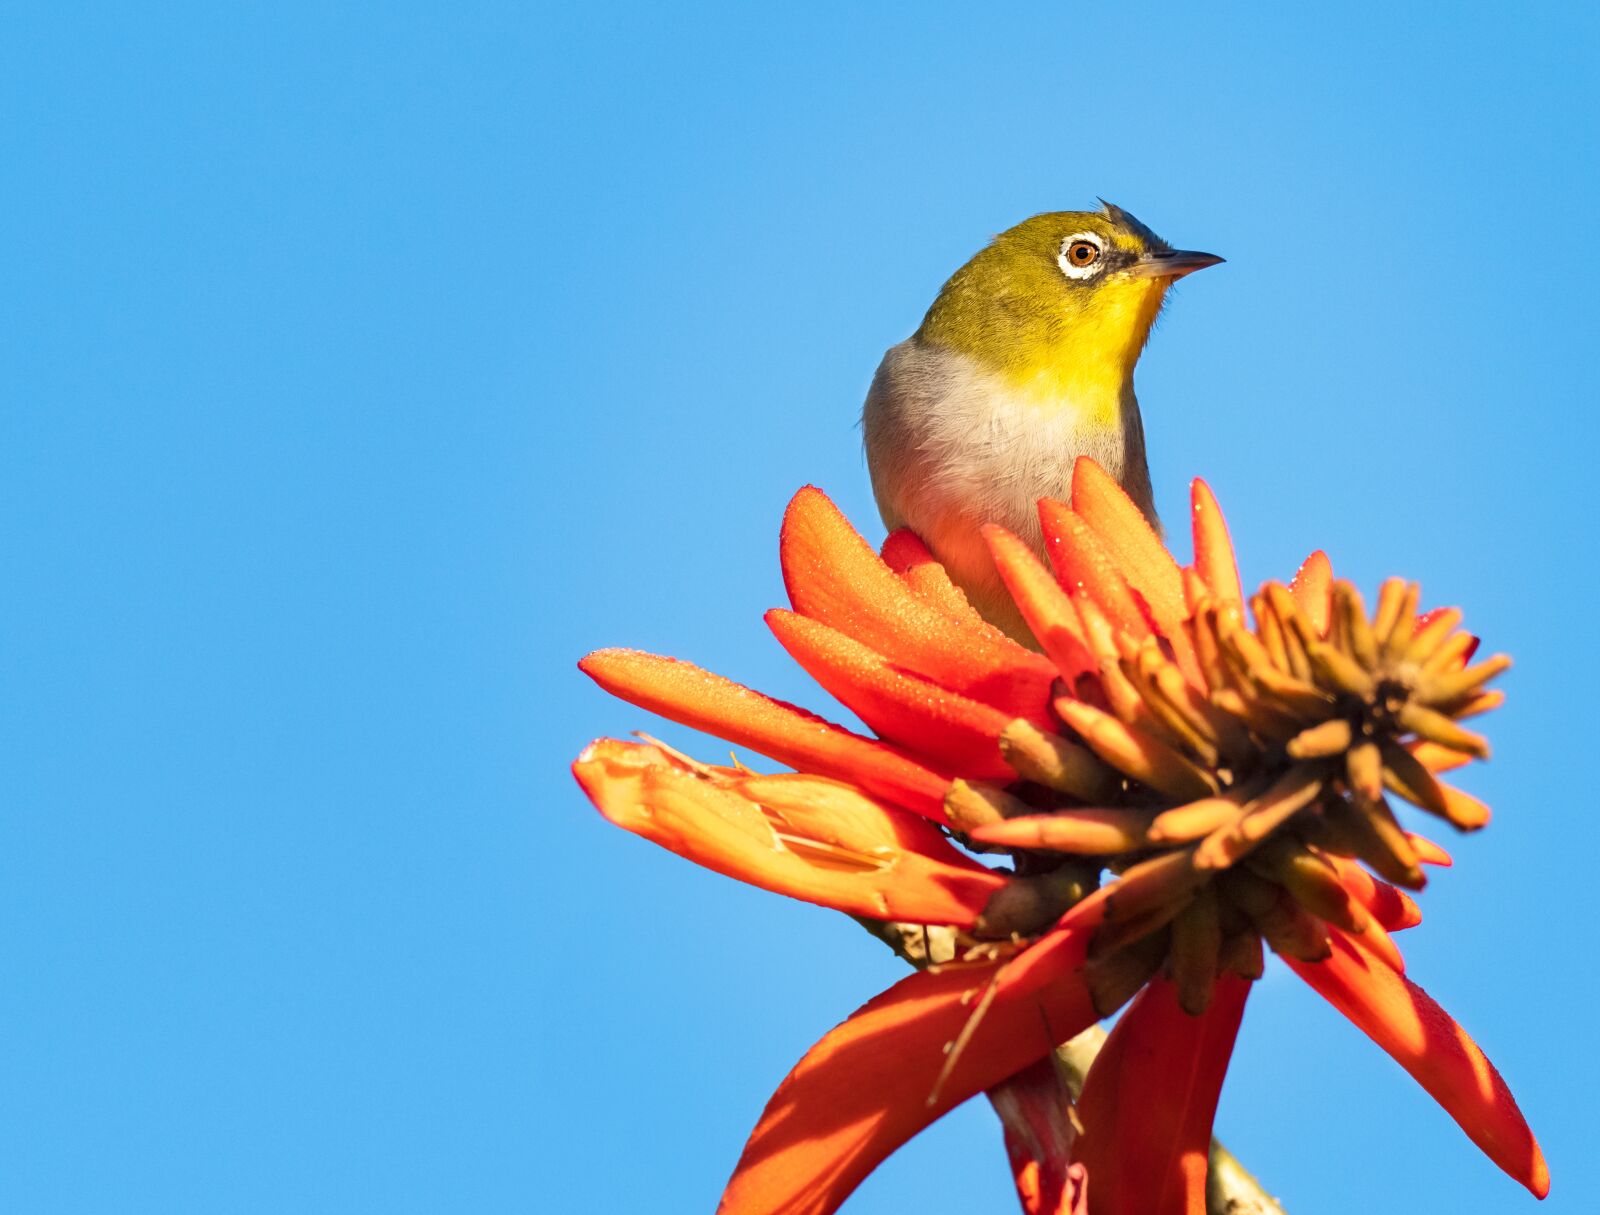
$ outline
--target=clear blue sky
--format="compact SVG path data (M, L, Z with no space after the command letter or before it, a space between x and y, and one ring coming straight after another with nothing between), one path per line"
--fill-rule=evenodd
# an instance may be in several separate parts
M565 765L590 736L650 727L711 757L724 752L600 695L572 667L586 649L624 643L679 654L816 708L827 702L765 634L759 612L782 601L775 531L788 494L815 481L877 536L854 419L880 351L912 330L942 279L994 232L1033 212L1116 200L1171 239L1230 259L1180 287L1139 371L1160 507L1180 521L1188 477L1205 474L1224 500L1251 579L1285 575L1318 544L1365 587L1403 571L1516 660L1491 762L1467 782L1498 814L1424 896L1428 923L1405 941L1414 974L1464 1021L1506 1073L1550 1155L1554 1212L1595 1210L1594 871L1594 607L1596 23L1592 5L1548 6L903 6L313 5L11 6L0 43L5 130L0 345L0 706L0 1209L35 1212L708 1211L766 1094L813 1038L898 974L894 959L843 918L736 886L607 827L580 798ZM1535 1209L1392 1064L1280 970L1252 998L1218 1128L1296 1212L1504 1212ZM1007 1180L990 1114L969 1106L901 1153L858 1193L853 1213L1005 1211Z

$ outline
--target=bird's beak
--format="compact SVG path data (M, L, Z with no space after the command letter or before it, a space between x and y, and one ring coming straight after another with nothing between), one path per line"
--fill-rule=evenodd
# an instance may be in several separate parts
M1196 271L1224 262L1223 258L1213 254L1201 252L1168 250L1146 254L1128 267L1128 273L1138 277L1152 277L1177 279Z

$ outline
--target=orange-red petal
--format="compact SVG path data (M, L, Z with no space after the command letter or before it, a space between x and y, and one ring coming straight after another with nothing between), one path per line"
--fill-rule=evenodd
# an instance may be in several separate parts
M923 600L948 616L960 626L986 634L1000 644L1009 640L1004 633L981 616L920 538L906 527L889 534L881 548L881 557L885 564Z
M1340 882L1351 896L1386 930L1397 931L1413 927L1421 922L1423 917L1419 906L1409 895L1387 882L1375 877L1356 861L1332 854L1325 854L1324 858L1336 869Z
M877 652L820 622L780 608L767 612L765 620L787 652L833 696L857 714L882 737L930 759L942 769L968 778L1010 780L1016 775L1000 756L998 737L1013 718L890 663Z
M1072 486L1071 507L1094 532L1131 587L1141 595L1164 633L1188 616L1180 568L1131 497L1093 459L1081 455L1075 462Z
M1151 632L1145 613L1117 564L1093 530L1072 508L1052 499L1041 499L1038 508L1047 553L1059 584L1070 594L1080 590L1087 593L1113 626L1140 640Z
M1375 919L1370 919L1362 933L1351 935L1349 939L1376 959L1402 975L1406 972L1405 961L1397 945L1385 927Z
M1405 832L1420 863L1432 865L1443 868L1453 866L1453 859L1450 853L1431 839L1412 832Z
M1250 984L1232 975L1218 978L1211 1003L1204 1015L1192 1017L1179 1006L1175 984L1161 977L1151 981L1123 1015L1090 1069L1078 1107L1083 1130L1075 1149L1075 1159L1088 1167L1090 1215L1204 1215L1207 1165L1213 1119Z
M1408 748L1421 763L1436 775L1463 767L1472 761L1471 755L1425 740L1411 743Z
M1171 645L1176 661L1186 678L1197 688L1205 686L1186 624L1188 610L1181 569L1142 513L1127 494L1093 459L1082 455L1075 461L1071 507L1095 534L1131 589L1142 599L1155 626Z
M1048 660L996 634L990 626L962 622L915 592L873 551L822 491L809 486L796 494L785 513L779 549L786 587L794 609L866 645L894 663L1009 714L1046 722L1049 687L1056 674Z
M987 1094L1002 1123L1005 1145L1024 1215L1087 1215L1086 1169L1070 1161L1075 1132L1069 1116L1073 1100L1052 1055L1047 1055L993 1088Z
M1541 1199L1549 1190L1549 1175L1543 1156L1508 1087L1472 1039L1423 989L1357 947L1343 932L1330 928L1331 956L1315 963L1284 959L1295 972L1410 1073L1497 1165Z
M1098 670L1098 662L1088 645L1076 610L1063 588L1022 540L997 525L985 525L982 532L996 567L1024 619L1046 653L1064 677L1071 681L1081 674Z
M943 798L950 781L889 744L860 736L794 706L766 696L686 662L633 650L611 649L592 652L578 666L608 692L654 713L751 749L794 768L854 783L869 793L939 821L944 821Z
M962 1102L1024 1068L1097 1019L1078 970L1084 961L1084 938L1056 933L1043 939L1027 953L1045 950L1051 955L1031 972L1044 981L1013 983L1014 960L952 965L911 975L874 999L814 1046L777 1089L749 1140L718 1208L725 1215L829 1215L874 1167L918 1131ZM958 1053L946 1050L966 1032Z
M851 786L805 774L764 775L732 769L697 766L653 745L602 739L592 743L572 766L575 777L598 809L611 822L707 868L759 887L852 914L903 921L970 927L1007 879L958 852L927 820L875 801Z
M1191 485L1191 516L1195 570L1218 603L1241 607L1243 602L1242 586L1232 542L1220 507L1206 482L1197 478Z
M1329 626L1333 575L1331 564L1325 552L1317 549L1307 557L1289 584L1289 588L1298 606L1312 627L1321 635L1326 635Z

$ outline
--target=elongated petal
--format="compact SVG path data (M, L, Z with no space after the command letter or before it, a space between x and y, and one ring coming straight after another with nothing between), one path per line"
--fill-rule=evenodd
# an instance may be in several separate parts
M766 614L767 623L788 653L834 697L851 709L884 738L924 756L939 767L970 778L1008 780L1015 774L1000 756L999 736L1012 719L990 706L957 694L893 664L871 649L824 624L792 612L775 609Z
M1354 945L1341 931L1330 929L1332 953L1325 961L1310 963L1284 958L1294 971L1410 1073L1497 1165L1541 1199L1549 1190L1549 1175L1541 1152L1505 1082L1465 1031L1421 988Z
M1325 552L1317 549L1307 557L1288 586L1299 608L1319 635L1326 635L1329 627L1333 576L1331 564Z
M1011 715L1045 722L1049 689L1056 672L1047 659L995 634L987 625L963 624L916 593L885 564L820 490L807 487L794 496L785 515L779 547L785 582L794 610L846 634L899 665Z
M1038 509L1048 555L1059 584L1070 594L1076 591L1087 593L1115 629L1121 629L1138 641L1149 634L1151 626L1121 571L1096 534L1072 508L1050 499L1041 499Z
M718 1209L725 1215L825 1215L834 1211L875 1166L918 1131L959 1104L1027 1066L1097 1019L1079 974L1085 945L1083 936L1054 933L1028 951L1050 955L1028 971L1031 982L1013 982L1014 961L954 965L913 974L873 1000L816 1044L778 1088L747 1144Z
M1204 481L1197 478L1191 486L1191 507L1194 556L1194 568L1217 603L1239 608L1243 602L1242 587L1234 551L1224 517L1212 491Z
M927 820L872 800L850 786L806 774L761 775L723 768L696 768L654 746L603 739L588 746L573 767L574 775L599 810L613 823L709 869L762 888L852 914L911 922L971 927L1006 879L961 855Z
M1404 832L1414 850L1420 863L1443 867L1453 867L1453 858L1449 852L1432 840L1413 832Z
M611 649L593 652L578 663L581 670L614 695L669 719L749 748L787 765L856 784L868 792L938 821L944 820L943 797L950 781L888 744L867 739L787 703L778 701L686 662L630 650Z
M1471 762L1472 757L1466 753L1443 747L1431 742L1420 741L1409 744L1409 748L1414 756L1435 775L1462 767Z
M1322 857L1334 867L1343 886L1373 917L1385 930L1394 931L1406 929L1421 923L1423 917L1418 905L1409 895L1389 883L1374 877L1356 861L1336 855L1326 854Z
M1098 661L1088 646L1077 612L1068 596L1052 574L1042 565L1029 546L1011 533L995 525L986 525L982 531L997 569L1030 630L1063 676L1070 680L1081 674L1098 670Z
M1002 646L1009 641L1005 634L982 617L920 538L908 529L901 527L887 537L881 549L882 560L920 598L949 617L961 627L983 633Z
M1070 1161L1075 1132L1070 1116L1073 1100L1052 1055L1047 1055L993 1088L987 1094L1002 1123L1006 1149L1024 1215L1087 1215L1086 1169Z
M1406 965L1402 954L1386 928L1374 918L1368 923L1364 932L1350 939L1378 960L1400 974L1406 973Z
M1060 811L1014 818L973 829L970 834L978 842L1009 847L1053 850L1090 855L1119 853L1142 848L1151 817L1146 811L1090 808Z
M1187 612L1180 568L1132 499L1093 459L1081 455L1074 464L1071 506L1095 533L1116 563L1131 587L1143 595L1158 621L1183 619Z
M1061 697L1055 703L1058 714L1104 762L1169 797L1184 802L1216 794L1213 780L1185 756L1147 732L1126 724L1110 714L1085 703Z
M1083 1128L1074 1158L1088 1167L1090 1215L1204 1215L1207 1164L1213 1119L1250 984L1231 975L1219 979L1207 1012L1193 1017L1180 1007L1174 983L1161 977L1151 981L1123 1015L1090 1069L1078 1107Z
M1075 462L1072 491L1072 508L1094 533L1133 591L1142 597L1157 628L1172 646L1179 667L1196 686L1204 686L1184 622L1189 615L1180 568L1132 499L1093 459L1082 455Z

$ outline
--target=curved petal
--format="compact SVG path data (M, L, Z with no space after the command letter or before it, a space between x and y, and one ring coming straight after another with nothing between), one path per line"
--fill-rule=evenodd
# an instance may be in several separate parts
M949 690L893 664L868 647L818 621L780 608L767 612L765 619L782 646L821 686L860 717L882 737L938 763L938 767L975 779L1013 780L1016 774L1002 758L997 740L1012 719L992 707Z
M1471 762L1472 757L1466 753L1443 747L1438 744L1427 741L1420 741L1409 744L1408 748L1423 765L1436 775L1462 767Z
M1297 605L1315 630L1321 635L1327 635L1330 618L1333 575L1331 564L1325 552L1319 549L1310 554L1301 565L1288 586Z
M1215 781L1178 751L1148 731L1126 724L1117 717L1085 702L1059 696L1054 703L1058 714L1105 763L1181 803L1217 794Z
M1453 858L1444 848L1432 840L1413 832L1405 833L1415 852L1419 863L1443 867L1453 867Z
M1077 612L1066 592L1023 541L998 525L984 525L982 532L994 563L1009 593L1033 634L1062 675L1071 681L1081 674L1098 671L1098 661L1088 646Z
M1041 499L1038 508L1047 553L1058 582L1069 595L1080 589L1092 599L1113 626L1126 632L1135 640L1141 640L1151 632L1149 622L1119 567L1096 534L1072 508L1052 499Z
M612 694L669 719L751 749L794 768L840 779L939 822L944 820L943 800L949 781L888 744L867 739L787 703L778 701L686 662L631 650L611 649L592 652L579 662L579 668Z
M802 774L765 775L694 765L655 746L604 739L591 743L573 765L574 775L595 806L613 823L709 869L768 890L857 915L910 922L971 927L1007 879L960 853L925 819L874 801L849 785Z
M1295 972L1412 1075L1492 1161L1542 1199L1549 1191L1549 1174L1541 1152L1505 1082L1465 1031L1421 988L1355 946L1342 931L1330 927L1331 955L1321 963L1284 959Z
M1235 555L1226 523L1216 499L1206 482L1197 478L1191 485L1191 513L1195 570L1218 603L1239 608L1243 602L1243 592Z
M1217 980L1211 1004L1203 1016L1191 1016L1179 1006L1175 984L1161 977L1151 981L1122 1016L1090 1069L1078 1106L1083 1131L1073 1155L1088 1168L1090 1215L1204 1215L1207 1165L1213 1117L1251 983L1228 975Z
M1144 515L1118 483L1090 457L1080 455L1074 465L1071 507L1093 532L1133 590L1142 597L1159 632L1171 643L1178 665L1198 688L1204 685L1185 624L1188 615L1181 570Z
M1419 906L1409 895L1387 882L1375 877L1356 861L1331 853L1321 855L1337 872L1341 886L1387 931L1397 931L1416 926L1423 918Z
M982 617L920 538L908 528L899 528L885 539L880 555L883 561L919 597L948 616L960 626L986 634L1002 646L1011 639Z
M722 1215L829 1215L875 1166L909 1138L955 1106L1029 1065L1097 1019L1080 975L1087 934L1054 933L1022 955L1046 954L1027 969L1032 981L1014 981L1015 964L1004 960L941 967L909 976L873 1000L816 1044L779 1086L749 1140L721 1201Z
M997 638L989 626L964 624L922 598L887 566L821 491L809 486L794 496L785 514L780 541L780 557L789 598L796 612L821 622L866 645L894 663L1009 714L1047 722L1049 687L1056 674L1049 661L1006 638Z

